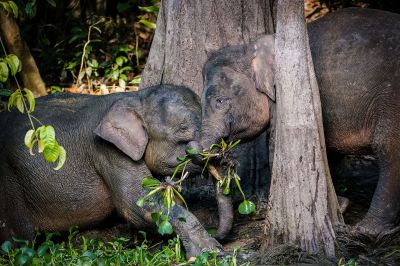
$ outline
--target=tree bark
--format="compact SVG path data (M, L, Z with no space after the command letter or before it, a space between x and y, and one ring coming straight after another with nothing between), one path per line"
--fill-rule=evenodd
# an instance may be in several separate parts
M1 10L0 13L0 25L1 33L4 39L9 53L15 54L20 60L22 68L19 74L25 87L29 89L33 92L36 97L47 95L45 84L42 79L34 59L32 56L26 43L23 39L20 33L19 27L15 19Z
M271 5L268 0L199 0L195 1L173 0L162 0L157 22L157 27L145 69L142 76L141 88L157 84L172 84L189 86L200 96L203 89L202 74L202 67L210 53L224 46L247 43L258 35L273 33L273 26Z
M157 20L157 26L148 59L142 75L141 88L159 84L171 84L187 86L201 96L203 88L202 68L208 57L212 52L229 45L246 44L258 36L273 33L274 26L273 19L273 0L198 0L194 1L174 0L162 0ZM243 177L245 191L251 195L255 193L264 193L267 189L269 184L268 149L266 134L262 134L259 138L252 142L241 145L237 148L240 165L237 173ZM199 180L188 180L188 187L198 186Z
M304 0L279 0L277 12L277 29L275 46L276 56L276 66L275 73L277 117L275 136L275 149L272 172L272 178L266 220L266 247L287 243L297 245L310 254L315 254L324 249L326 256L335 256L335 234L332 225L343 221L334 191L327 162L322 122L321 106L317 81L315 76L304 18Z

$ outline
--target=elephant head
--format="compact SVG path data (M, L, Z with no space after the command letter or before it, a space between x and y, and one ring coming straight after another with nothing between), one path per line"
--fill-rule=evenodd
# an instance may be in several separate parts
M100 137L112 143L123 152L135 161L144 160L147 166L153 175L158 175L162 176L171 175L178 163L177 157L185 155L188 143L199 139L201 120L201 109L200 102L197 95L190 90L182 87L175 87L163 86L156 89L149 88L139 92L139 97L125 97L115 102L94 131ZM192 172L197 172L201 170L199 166L190 164L187 169Z
M274 50L274 37L271 35L267 35L248 45L233 46L224 48L219 50L210 56L203 69L204 87L202 98L202 120L201 145L205 148L209 147L211 144L219 142L221 138L229 141L237 139L245 140L253 138L258 135L265 129L269 122L270 118L270 102L275 100L275 96L273 76Z

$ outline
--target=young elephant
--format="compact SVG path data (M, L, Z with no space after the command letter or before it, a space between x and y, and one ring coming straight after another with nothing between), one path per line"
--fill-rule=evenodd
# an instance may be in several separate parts
M400 201L398 197L400 190L400 86L400 15L377 10L350 8L330 14L308 25L311 50L320 90L327 148L331 151L347 154L374 154L379 162L380 172L379 181L368 212L364 218L357 226L360 231L375 235L386 232L397 225L400 212ZM218 51L209 58L203 71L205 84L202 101L202 130L201 143L203 147L207 147L212 143L218 142L220 138L245 140L253 138L265 130L273 116L275 94L273 76L274 52L274 36L265 36L251 44L224 48Z
M149 192L142 188L142 179L151 175L171 175L177 163L176 157L184 155L188 143L199 137L201 108L198 97L188 88L163 85L148 88L136 92L103 96L57 94L37 99L35 114L44 123L53 125L60 144L64 146L67 153L67 161L60 171L52 170L54 166L44 161L41 155L31 156L23 143L24 135L30 127L26 117L17 111L0 113L0 125L3 130L0 133L0 243L13 236L32 240L36 230L53 231L65 231L72 225L83 227L91 226L105 219L116 209L124 218L138 228L154 226L150 214L159 206L145 206L145 210L134 203ZM194 215L181 206L176 205L171 210L170 221L176 233L180 235L188 256L196 255L206 249L222 250L220 244L214 239L210 237ZM197 166L189 165L188 169L194 171L201 170ZM187 221L181 221L179 217L185 217Z

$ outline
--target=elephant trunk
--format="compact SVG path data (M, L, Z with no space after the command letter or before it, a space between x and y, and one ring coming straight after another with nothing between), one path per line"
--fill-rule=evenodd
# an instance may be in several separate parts
M218 186L218 182L214 180L216 187L216 198L218 209L219 220L218 227L217 231L214 236L219 241L223 239L227 236L231 229L233 224L233 208L232 199L230 195L224 195L222 189ZM208 169L211 175L213 176L215 180L220 180L221 178L216 167L212 165L208 165ZM191 155L191 160L192 158L193 163L198 164L205 164L201 159L201 156L195 156ZM191 142L188 148L198 149L197 143Z
M216 197L218 208L219 220L218 227L217 231L214 236L218 241L223 240L229 233L232 227L233 223L234 214L233 208L232 199L230 195L224 195L222 189L219 187L217 181L216 183Z

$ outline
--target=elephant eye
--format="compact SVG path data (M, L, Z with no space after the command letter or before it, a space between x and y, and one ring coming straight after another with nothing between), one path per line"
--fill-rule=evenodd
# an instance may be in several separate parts
M229 102L230 99L227 97L219 97L215 99L215 105L216 109L220 110L225 109L225 108Z
M189 127L185 124L181 124L179 130L181 131L185 131L189 129Z

